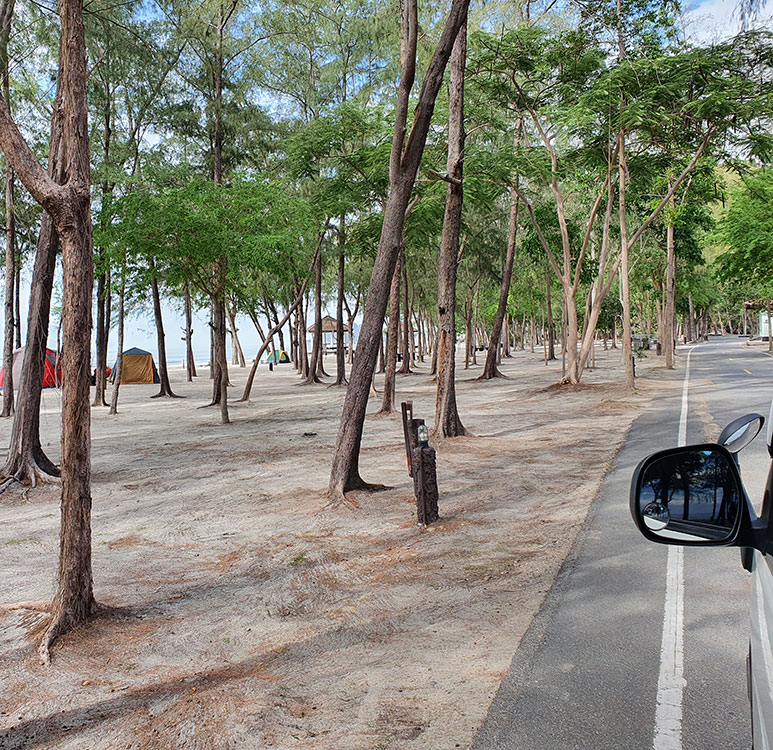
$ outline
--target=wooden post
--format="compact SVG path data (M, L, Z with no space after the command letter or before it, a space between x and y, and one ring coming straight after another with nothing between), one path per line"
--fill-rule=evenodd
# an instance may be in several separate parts
M438 506L438 492L436 468L436 451L427 444L420 444L412 450L412 465L414 469L414 489L417 506L417 523L421 526L427 526L439 519Z
M414 492L417 504L417 523L422 526L426 526L438 520L438 491L436 469L436 451L426 443L420 443L418 437L418 428L426 422L422 419L413 418L413 401L401 402L402 418L409 475L414 479Z
M412 469L412 449L418 443L412 426L413 420L413 406L412 401L401 402L402 419L409 477L413 476Z

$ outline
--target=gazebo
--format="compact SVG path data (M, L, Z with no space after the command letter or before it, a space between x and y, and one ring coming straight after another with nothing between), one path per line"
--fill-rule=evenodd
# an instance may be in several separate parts
M337 351L338 339L338 327L337 320L330 316L324 316L322 320L322 335L323 351ZM350 327L343 323L344 343L345 350L351 345ZM315 333L315 323L308 327L307 332L311 333Z

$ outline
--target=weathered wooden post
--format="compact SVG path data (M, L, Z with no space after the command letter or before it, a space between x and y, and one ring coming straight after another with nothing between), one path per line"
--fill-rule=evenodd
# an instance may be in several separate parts
M436 451L428 445L428 430L423 419L414 419L412 402L403 402L401 406L409 474L414 479L414 490L417 506L417 523L421 526L427 526L439 519L438 506L438 490L436 470Z

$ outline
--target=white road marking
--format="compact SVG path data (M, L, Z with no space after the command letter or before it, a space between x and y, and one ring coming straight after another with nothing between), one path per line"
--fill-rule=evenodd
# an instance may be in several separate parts
M668 555L660 671L658 683L653 750L682 750L681 736L683 695L685 685L684 672L684 597L683 546L669 546ZM687 434L688 397L690 362L692 351L697 347L692 347L687 353L678 438L678 446L686 446Z

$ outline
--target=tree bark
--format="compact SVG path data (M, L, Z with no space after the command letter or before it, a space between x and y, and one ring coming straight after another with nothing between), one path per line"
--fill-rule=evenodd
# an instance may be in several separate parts
M121 286L119 300L118 323L118 350L113 377L113 385L109 414L113 415L117 414L117 409L121 379L122 375L124 339L125 307L125 258L122 267Z
M157 334L158 356L158 364L160 383L160 390L152 398L164 397L181 398L172 391L169 379L165 343L165 339L158 281L154 274L151 280L155 325Z
M437 379L434 433L439 438L463 436L467 434L458 412L455 389L456 319L456 291L462 206L463 200L464 126L464 71L466 59L467 35L466 15L456 37L450 61L449 104L449 138L446 171L450 180L446 189L445 212L438 263L438 337L436 346L437 354Z
M402 267L403 306L402 317L403 318L402 339L403 360L398 374L412 374L411 366L413 357L413 335L409 303L407 271L407 265L405 257L405 251L403 247L401 254L401 262L398 261Z
M239 339L236 324L236 311L226 304L226 309L230 328L232 347L232 360L231 364L244 368L246 365L244 354Z
M192 336L193 332L192 325L192 309L189 285L186 282L184 303L185 311L185 335L184 339L186 344L186 372L188 382L192 382L193 377L197 377L195 361L192 344Z
M315 320L312 344L312 353L309 365L309 369L304 384L312 384L321 382L318 373L318 369L322 354L322 340L323 336L322 325L322 263L321 254L318 254L316 261L315 272Z
M226 424L230 423L227 403L228 369L226 351L226 321L225 302L222 297L213 296L213 338L215 367L213 389L213 399L209 406L219 405L221 412L221 423ZM218 269L215 274L220 274Z
M500 294L498 306L495 316L484 368L479 380L487 380L497 377L503 377L497 368L497 361L499 352L502 329L506 311L513 266L517 236L519 204L519 199L516 191L511 191L511 209L507 248L504 268L500 288Z
M669 202L672 212L667 218L667 255L666 278L666 298L664 314L664 345L665 365L667 369L674 369L674 344L675 334L674 330L675 310L676 265L674 239L674 219L675 201L673 193ZM669 189L671 186L671 180L669 180Z
M42 661L49 661L51 644L58 636L86 620L94 611L91 559L90 432L90 373L91 301L93 281L93 255L90 203L90 162L87 100L86 95L86 53L81 0L60 0L59 7L61 27L59 84L63 123L62 132L64 184L60 185L44 172L10 116L5 99L0 100L0 146L26 188L53 218L63 249L63 302L62 325L64 348L62 406L62 474L60 552L57 590L51 605L51 617L39 647Z
M453 0L446 23L424 79L409 137L405 138L407 117L415 74L418 33L418 14L415 0L407 0L403 12L401 59L401 72L390 161L390 186L378 249L374 265L355 358L343 407L332 464L328 493L332 503L343 501L345 491L370 487L361 478L359 472L359 454L368 398L380 342L391 280L401 247L405 216L429 129L435 102L458 31L466 17L469 0Z
M288 309L285 315L281 320L277 320L276 324L263 336L258 320L255 317L253 320L259 333L263 339L263 343L254 360L240 401L243 402L249 401L250 394L254 379L261 357L268 347L274 336L290 319L294 312L302 308L308 281L307 276L297 293L295 299ZM319 239L317 248L312 263L312 270L316 265L316 256L320 251L321 246L324 235L324 232ZM295 329L302 330L300 324Z
M339 256L337 286L337 302L336 319L337 323L336 360L336 379L334 385L346 385L345 361L346 339L343 310L344 306L345 266L345 217L341 215L339 229ZM351 329L350 331L350 348L351 346Z
M6 219L5 235L6 241L5 274L5 317L3 367L3 400L1 417L11 417L14 412L13 351L15 321L14 300L16 249L15 237L14 196L13 192L14 182L13 171L9 164L6 169L5 199ZM8 71L7 64L3 74L4 78L3 87L8 97L7 84ZM5 43L7 47L7 37Z
M50 314L50 309L59 239L51 215L44 211L37 243L29 300L27 334L21 381L18 385L19 394L12 428L7 461L0 474L5 479L0 487L4 489L12 482L30 483L34 487L39 482L56 481L60 476L60 470L46 455L42 449L39 430L40 418L40 406ZM50 133L48 174L57 184L65 181L63 143L64 116L62 103L63 89L58 86L54 105ZM58 80L62 81L62 55L60 55ZM8 5L0 5L7 10Z
M16 244L14 194L14 171L8 162L6 168L5 193L5 213L6 217L5 234L6 243L5 266L5 315L3 369L4 379L1 417L9 417L13 415L14 409L13 356L14 335L16 319L14 307L16 279ZM0 66L2 66L2 85L3 95L10 109L10 94L8 45L11 31L11 22L14 6L14 0L3 3L0 32Z
M623 313L623 332L622 351L623 361L626 377L626 385L629 390L635 390L635 377L632 346L632 336L631 313L629 282L629 247L627 225L626 190L628 172L625 151L625 136L621 130L617 138L620 145L618 150L619 190L619 212L621 243L620 281Z
M395 405L396 379L396 368L399 332L401 269L403 262L402 252L397 261L391 284L390 295L389 319L387 329L387 339L384 355L385 372L382 407L378 414L387 415L393 413Z
M103 270L99 274L97 281L97 315L96 338L96 358L94 406L108 406L105 398L106 384L107 350L108 339L106 335L106 328L108 327L106 311L106 296L108 288L107 272ZM104 262L104 252L100 249L98 253L101 262Z

